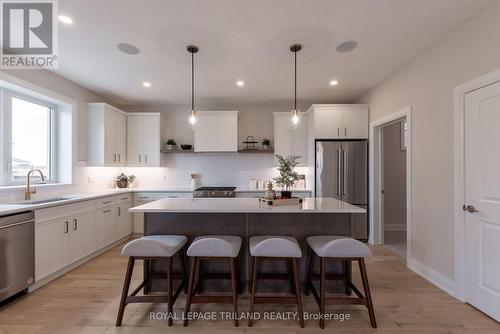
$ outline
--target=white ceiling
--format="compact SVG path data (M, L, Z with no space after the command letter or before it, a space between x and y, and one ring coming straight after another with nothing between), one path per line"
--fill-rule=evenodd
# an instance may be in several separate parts
M278 103L291 101L293 90L293 58L288 45L301 42L303 49L298 55L299 71L299 100L314 102L348 102L375 85L489 4L491 0L214 0L207 1L199 0L59 0L59 12L73 18L74 24L70 26L60 24L60 58L57 73L103 95L119 105L153 105L190 104L190 59L186 49L187 44L196 44L201 50L196 56L196 103L200 105L223 105L257 103ZM136 45L142 52L136 56L124 55L115 47L121 41ZM334 48L345 40L357 40L360 46L351 53L338 53ZM336 78L339 82L338 87L330 87L328 82ZM244 80L245 86L240 88L235 85L236 80ZM143 81L151 81L152 87L147 89L142 86Z

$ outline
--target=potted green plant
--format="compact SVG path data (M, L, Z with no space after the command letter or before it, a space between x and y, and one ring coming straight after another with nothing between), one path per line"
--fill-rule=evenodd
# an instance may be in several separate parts
M166 147L167 151L171 151L176 149L176 145L177 145L175 140L172 138L170 139L168 139L166 143Z
M292 194L291 190L293 186L298 179L298 173L294 169L298 164L298 160L300 156L295 155L284 157L278 154L275 154L279 164L278 170L280 175L272 179L282 188L281 195L284 198L291 198Z
M271 141L268 139L263 139L262 141L262 145L264 150L268 150L270 149Z

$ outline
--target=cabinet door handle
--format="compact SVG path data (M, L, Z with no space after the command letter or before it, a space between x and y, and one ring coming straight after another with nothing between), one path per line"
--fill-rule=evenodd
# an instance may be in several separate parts
M145 163L149 162L148 161L148 158L146 157L148 157L146 153L145 158Z
M347 135L347 129L348 128L344 127L344 133L346 137Z
M340 129L338 126L337 131L337 136L340 137Z
M109 210L104 210L103 213L107 213L111 212L111 209L107 209Z
M102 204L108 204L112 202L113 201L106 201L102 202Z
M348 169L348 152L347 150L343 150L343 195L348 195L348 183L347 185L348 179L347 171Z
M65 224L65 228L64 232L65 234L69 232L69 222L67 221L65 221L64 226Z
M116 159L116 153L113 153L113 160L115 163Z
M118 207L118 216L121 216L121 207Z
M78 226L77 219L73 219L73 229L75 232L78 228Z
M139 163L141 163L141 155L139 153Z
M118 152L117 157L118 155L118 162L122 161L121 160L121 156Z
M121 198L121 200L127 200L130 198L128 197L125 197Z

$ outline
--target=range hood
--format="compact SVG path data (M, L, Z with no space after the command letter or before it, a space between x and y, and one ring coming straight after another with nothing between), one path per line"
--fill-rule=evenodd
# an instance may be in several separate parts
M238 111L197 111L196 114L197 121L194 127L194 152L238 152Z

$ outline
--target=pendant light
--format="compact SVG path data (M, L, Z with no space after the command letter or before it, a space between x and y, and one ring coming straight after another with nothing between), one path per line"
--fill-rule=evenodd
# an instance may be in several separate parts
M191 108L190 112L189 123L191 128L195 126L196 120L196 113L194 103L194 54L198 52L198 47L193 45L188 45L187 50L191 55Z
M297 108L297 52L299 52L302 48L303 47L299 44L295 44L290 46L290 51L294 53L294 107L292 111L292 116L291 120L293 128L297 127L300 121L300 114L299 116L300 111Z

